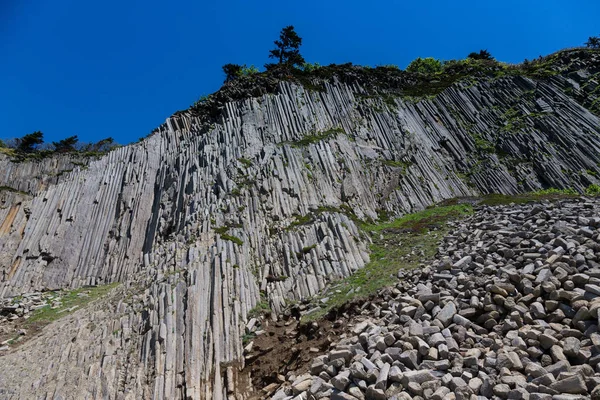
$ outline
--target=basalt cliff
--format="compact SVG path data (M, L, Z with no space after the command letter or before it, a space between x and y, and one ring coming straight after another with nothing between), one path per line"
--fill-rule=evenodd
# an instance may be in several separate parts
M242 339L252 308L267 302L275 318L291 303L315 296L331 284L363 268L370 260L368 236L361 229L357 221L376 221L417 211L448 199L498 193L510 195L547 188L570 189L580 192L600 180L600 51L574 50L556 53L527 69L485 64L442 76L426 78L385 68L329 67L304 77L251 77L229 83L207 101L173 115L145 139L93 159L70 155L17 162L0 153L0 299L26 298L29 294L113 284L106 295L57 319L23 343L0 349L0 398L208 399L243 398L252 391L250 378L240 375L245 359Z

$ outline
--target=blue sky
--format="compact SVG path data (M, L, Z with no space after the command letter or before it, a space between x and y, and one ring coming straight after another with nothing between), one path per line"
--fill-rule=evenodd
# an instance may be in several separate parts
M18 137L37 130L44 131L46 142L77 134L83 141L96 141L112 135L119 143L128 143L146 135L174 112L186 108L202 95L216 91L224 81L221 66L229 62L262 66L282 27L292 23L303 40L301 51L307 61L324 64L350 62L369 65L394 64L404 68L413 58L431 56L442 59L464 58L469 52L486 48L500 61L517 62L568 47L581 45L590 35L600 35L600 2L593 0L576 1L577 5L558 0L532 1L408 1L305 0L300 2L231 0L209 2L205 1L107 0L96 2L77 0L0 0L0 138Z

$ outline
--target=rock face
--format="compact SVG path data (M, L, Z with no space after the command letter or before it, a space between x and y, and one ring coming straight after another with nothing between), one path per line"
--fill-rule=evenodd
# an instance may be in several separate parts
M377 217L381 212L398 216L449 198L495 192L508 194L548 187L579 189L598 182L600 155L600 119L578 98L597 82L600 58L596 52L584 62L575 55L566 57L558 74L539 80L518 76L458 82L433 98L421 100L372 96L360 83L333 78L324 83L325 91L311 91L290 82L278 82L275 93L224 103L212 122L191 111L177 112L144 141L112 151L98 160L80 161L65 157L16 164L0 154L0 297L7 298L35 291L122 282L118 289L92 309L82 310L49 326L40 336L0 357L0 392L8 398L225 398L245 391L237 372L243 362L242 337L249 313L264 294L274 312L280 311L287 301L315 295L331 281L347 276L368 263L368 240L353 221ZM535 284L569 280L570 268L544 270L536 268ZM533 306L531 313L561 322L571 311L542 304ZM462 315L445 300L438 322L447 327ZM430 380L430 376L403 376L419 392ZM563 352L555 351L553 361L582 351L574 341ZM506 298L509 287L498 286L496 295ZM555 226L556 231L572 233L569 224ZM582 227L582 235L593 238L594 229ZM414 352L397 356L414 362ZM505 356L507 365L516 361L512 355ZM380 397L380 385L369 392ZM473 264L463 259L460 269ZM390 368L388 380L398 372Z
M305 389L305 398L383 399L390 398L422 399L443 398L452 390L457 398L472 399L586 398L600 390L600 336L598 332L598 310L600 306L600 293L595 292L596 283L600 280L600 267L597 249L600 249L600 199L563 201L553 204L497 207L485 207L457 227L444 240L435 261L420 270L400 271L398 284L392 289L383 289L375 299L357 307L362 311L349 336L334 344L329 352L316 358L304 379L322 382ZM290 375L274 397L287 400L302 393L290 391L294 373ZM448 270L448 260L463 260L467 254L470 260ZM342 363L335 362L342 351L347 353ZM417 308L416 312L406 313L408 304ZM578 255L584 255L585 261L577 265ZM449 278L439 278L439 271L445 271ZM591 238L584 233L587 228L595 233ZM539 307L546 311L542 316Z

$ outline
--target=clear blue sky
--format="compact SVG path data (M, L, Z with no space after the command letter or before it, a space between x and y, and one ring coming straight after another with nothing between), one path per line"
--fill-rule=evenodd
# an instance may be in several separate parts
M128 143L146 135L174 112L186 108L201 95L216 91L224 81L221 66L227 62L253 64L262 67L282 27L293 24L303 40L301 51L308 61L324 64L349 62L372 65L395 64L403 68L414 58L430 56L442 59L464 58L469 52L485 48L501 61L518 62L564 48L583 44L589 36L600 34L600 1L582 0L573 3L555 0L453 1L442 0L410 1L305 0L296 2L265 0L191 1L121 0L88 1L80 0L0 0L0 138L18 137L36 130L44 131L46 142L77 134L83 141L95 141L112 135L119 143Z

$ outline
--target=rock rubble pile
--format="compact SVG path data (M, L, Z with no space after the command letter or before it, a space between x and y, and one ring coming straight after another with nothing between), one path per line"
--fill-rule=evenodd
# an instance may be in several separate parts
M352 327L352 333L335 344L327 354L319 356L313 361L309 373L300 375L288 374L286 384L274 395L273 399L375 399L571 399L600 398L600 335L599 331L600 283L600 201L581 199L549 203L496 207L483 207L467 220L458 224L440 246L436 260L420 269L400 272L398 285L381 292L376 300L364 302L361 320Z
M61 297L59 292L33 292L29 293L26 293L21 296L12 297L10 298L0 299L0 323L16 320L20 318L28 318L33 311L39 308L49 305L53 308L57 308L61 306Z

